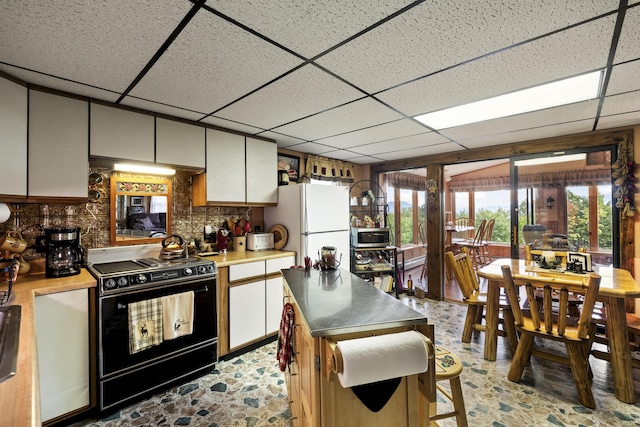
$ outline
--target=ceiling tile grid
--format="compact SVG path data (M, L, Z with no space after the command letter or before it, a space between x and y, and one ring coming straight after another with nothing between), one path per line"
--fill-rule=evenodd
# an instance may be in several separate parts
M403 137L372 144L368 144L350 148L350 151L360 154L378 156L389 153L418 148L422 148L444 143L450 141L435 132L426 132L421 134Z
M404 119L392 122L359 130L336 136L325 138L317 141L330 146L342 149L376 143L377 142L423 133L427 130L425 127L410 119Z
M636 61L626 63L612 67L612 70L606 93L609 96L621 93L640 90L640 60L634 60Z
M613 34L616 17L606 17L557 34L506 50L490 56L376 95L379 98L406 114L412 116L480 100L595 70L605 68L607 61L610 41L610 37L601 37L602 34Z
M299 137L310 141L342 133L365 128L381 123L391 122L402 118L402 116L370 98L365 98L337 108L273 129L279 132Z
M412 1L389 0L382 2L378 0L361 0L357 1L341 0L333 0L329 2L301 0L283 0L266 2L227 0L208 0L207 5L278 43L307 58L311 58L336 45L406 6L410 5Z
M0 1L0 24L2 39L0 46L0 60L12 64L110 90L124 91L147 62L160 47L192 5L188 0L171 0L160 2L117 0L86 2L58 0L46 0Z
M496 51L581 21L598 13L612 10L617 7L617 0L568 1L559 3L553 0L527 2L527 7L523 7L520 0L489 2L482 0L472 0L461 3L453 0L436 0L425 2L388 22L320 58L317 62L370 93L379 91Z
M194 110L212 112L245 95L300 64L301 60L240 28L229 23L211 13L201 9L147 74L131 91L131 95L172 105L189 106Z
M455 143L448 142L439 144L399 151L393 151L377 155L375 156L385 161L401 160L445 153L455 151L459 151L460 147Z
M640 58L640 7L636 7L628 9L625 15L624 23L616 51L615 59L615 63L618 63L639 58Z
M249 122L265 129L270 129L313 114L363 97L363 93L350 86L312 65L306 65L301 68L260 90L217 112L217 116L232 120Z

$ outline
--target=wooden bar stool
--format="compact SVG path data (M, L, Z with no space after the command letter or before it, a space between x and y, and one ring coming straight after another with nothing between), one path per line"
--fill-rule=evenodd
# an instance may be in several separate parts
M460 375L462 371L462 364L458 356L443 347L435 346L435 352L434 365L430 365L429 369L434 369L435 375L435 389L453 403L453 411L438 414L437 407L437 401L435 392L429 393L423 393L426 403L425 405L420 404L420 417L421 421L426 421L426 426L437 425L436 421L447 418L456 417L456 422L458 427L464 427L468 426L465 406L460 379ZM438 382L449 381L450 392Z

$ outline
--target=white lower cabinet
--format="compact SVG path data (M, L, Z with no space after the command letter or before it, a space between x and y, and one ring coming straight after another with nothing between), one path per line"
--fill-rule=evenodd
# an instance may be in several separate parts
M265 311L264 280L261 280L230 288L229 299L230 310L229 313L230 337L230 347L233 348L241 345L245 343L260 339L265 335Z
M295 263L295 256L288 256L273 259L233 265L229 266L229 349L233 350L264 338L278 331L279 327L283 303L283 280L280 272L281 268L288 268Z
M43 422L90 406L89 327L89 296L87 288L78 290L37 296L35 300L35 315L41 407L41 418Z

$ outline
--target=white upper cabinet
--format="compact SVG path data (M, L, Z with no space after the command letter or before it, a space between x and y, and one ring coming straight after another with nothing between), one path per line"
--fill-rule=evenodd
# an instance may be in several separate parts
M201 180L205 180L204 189L202 196L206 194L206 198L201 197L198 201L197 206L209 202L245 204L245 136L210 129L206 130L206 176L199 175L195 177Z
M87 179L89 170L88 159L88 102L38 91L31 90L29 97L28 193L29 197L88 197Z
M247 203L277 203L277 144L248 137L246 139L246 199Z
M3 153L4 161L0 173L0 195L10 195L27 196L27 146L28 92L27 88L4 78L0 78L0 149Z
M156 117L156 162L161 164L190 167L204 169L206 164L205 153L205 128L176 121Z
M117 108L91 103L90 128L90 150L91 156L147 162L155 162L155 117Z

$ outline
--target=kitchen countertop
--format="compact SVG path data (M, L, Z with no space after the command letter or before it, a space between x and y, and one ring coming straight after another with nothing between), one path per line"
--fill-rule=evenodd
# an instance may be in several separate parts
M342 269L331 271L321 271L313 269L306 274L303 268L283 270L284 277L313 337L321 337L376 330L427 323L427 318L422 314L410 308L392 296L381 291L350 272Z
M2 417L1 425L24 426L41 426L39 384L37 366L37 354L35 324L35 296L95 287L97 286L96 280L87 270L83 269L79 275L60 278L48 278L42 273L19 277L13 288L15 295L14 305L22 306L20 330L18 358L16 375L0 383L0 413ZM218 267L226 267L230 265L295 255L295 252L270 250L260 251L230 252L205 258L215 261ZM6 290L7 286L0 286L0 290Z
M0 414L2 414L1 425L24 426L41 426L39 387L37 365L37 355L34 312L35 296L81 289L87 289L96 286L96 279L89 273L84 268L80 274L63 278L46 278L44 274L25 276L20 276L14 285L15 297L13 304L22 306L18 358L16 375L0 383ZM7 286L0 286L0 289L6 290Z
M202 257L216 262L217 267L228 267L229 265L236 264L246 263L255 261L272 259L295 255L295 252L276 250L267 250L263 251L230 251L224 254Z

